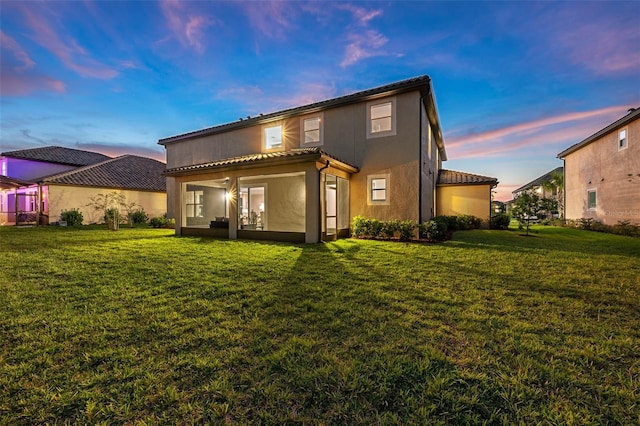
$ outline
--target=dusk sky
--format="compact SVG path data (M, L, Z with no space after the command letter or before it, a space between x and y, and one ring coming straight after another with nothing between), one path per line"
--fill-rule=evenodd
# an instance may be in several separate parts
M0 152L53 145L95 151L114 156L129 153L166 160L158 139L251 116L323 100L425 74L432 78L449 160L442 167L499 178L496 200L509 200L512 190L562 164L555 155L626 114L629 107L640 107L640 2L322 2L88 1L1 1L1 127Z

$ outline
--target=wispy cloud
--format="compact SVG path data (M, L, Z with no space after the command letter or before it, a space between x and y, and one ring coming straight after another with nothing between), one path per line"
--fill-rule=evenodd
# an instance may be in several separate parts
M348 67L368 58L378 56L387 56L390 54L381 49L389 42L388 38L378 31L369 27L370 21L383 14L382 9L369 10L349 3L337 5L338 9L347 11L351 13L354 21L350 31L345 38L348 40L340 66L344 68Z
M191 48L200 54L204 53L206 49L206 29L218 21L211 16L200 14L189 9L184 2L176 0L164 0L161 4L161 9L167 21L169 28L175 37L183 47Z
M276 39L284 39L287 32L293 28L293 19L296 14L296 11L289 2L281 1L261 1L259 2L244 2L240 3L249 20L251 28L265 36Z
M83 77L87 77L99 79L112 79L118 75L118 70L107 66L92 58L84 48L74 39L70 36L65 34L63 30L56 30L44 17L37 14L30 8L26 6L22 8L27 24L32 32L32 37L35 41L55 55L65 66Z
M569 141L578 142L626 113L628 106L615 106L596 110L580 112L572 112L521 123L477 133L470 133L459 137L447 136L447 148L452 158L456 159L478 157L498 157L514 151L529 147L539 147L545 145L552 145Z
M18 72L27 70L33 67L35 63L16 41L11 37L7 35L2 31L0 29L0 46L4 49L9 50L13 55L16 60L22 64L14 66L14 70Z
M43 90L54 91L60 93L65 92L66 87L63 82L41 74L35 70L36 63L14 38L1 31L0 32L0 45L2 49L11 53L11 56L2 55L3 59L0 66L0 92L2 95L15 96L28 94L38 90Z

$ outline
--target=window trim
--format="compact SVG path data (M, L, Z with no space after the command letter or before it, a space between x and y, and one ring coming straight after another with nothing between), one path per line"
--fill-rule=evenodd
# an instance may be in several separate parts
M629 142L628 127L623 127L625 128L618 129L617 145L618 149L618 151L621 151L627 149L629 145ZM624 140L625 141L624 146L621 146L620 141L621 143L621 138L620 136L623 131L625 135Z
M384 98L369 102L366 104L367 130L367 139L370 139L397 135L396 134L396 121L397 117L396 108L396 97L392 97L388 98ZM391 103L391 129L387 131L382 131L376 132L372 131L372 116L371 112L373 107L387 103Z
M593 211L597 210L597 198L598 198L597 194L597 190L594 188L592 189L587 189L587 211ZM594 195L594 203L593 208L591 205L590 194L593 193Z
M204 217L204 190L199 189L197 190L185 190L185 218L197 218ZM198 192L202 193L202 203L196 202L197 198L196 193L200 193ZM193 193L193 203L188 203L188 198L189 200L188 193ZM198 211L197 206L201 206L201 215L197 215ZM192 207L193 216L189 216L189 207Z
M389 205L391 196L390 187L391 189L390 180L390 174L376 174L372 175L367 175L367 205ZM373 195L375 190L373 186L374 181L380 180L384 179L385 183L385 200L377 200L373 199Z
M282 123L280 124L265 125L263 129L263 143L264 149L269 151L273 150L282 149L284 148L284 138L283 133L284 135L283 127ZM270 146L267 139L267 132L272 129L280 127L280 142L278 145Z
M323 145L324 139L324 118L322 113L317 114L304 116L300 118L300 147L318 146ZM319 136L319 141L307 142L306 141L305 121L316 119L320 120L319 121L319 130L318 128Z

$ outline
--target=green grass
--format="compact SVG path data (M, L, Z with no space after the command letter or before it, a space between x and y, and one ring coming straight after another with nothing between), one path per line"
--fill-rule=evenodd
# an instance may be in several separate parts
M640 239L560 228L534 227L534 237L521 237L517 231L472 231L456 233L452 241L431 245L349 240L315 246L173 237L172 230L122 228L118 233L90 227L77 229L48 227L37 229L0 228L0 249L3 265L0 274L0 424L190 424L215 423L246 424L638 424L640 415Z

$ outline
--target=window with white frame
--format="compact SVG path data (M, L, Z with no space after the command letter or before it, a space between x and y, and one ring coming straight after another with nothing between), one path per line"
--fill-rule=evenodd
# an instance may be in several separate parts
M588 190L587 193L587 204L588 210L595 210L597 206L597 194L595 189L593 190Z
M301 140L303 141L303 145L314 144L322 144L322 120L320 116L315 117L303 118L301 127L302 131Z
M204 217L204 190L194 190L192 191L186 191L186 218Z
M282 147L282 128L281 124L276 126L266 127L264 131L265 145L265 149L271 149L278 148Z
M367 137L370 138L380 137L394 135L396 134L396 113L395 98L370 102L367 105Z
M618 150L622 150L627 148L628 146L627 131L626 127L625 129L620 130L618 134Z
M367 198L370 205L382 204L385 205L389 204L389 174L382 174L380 175L372 175L367 177L368 198Z

